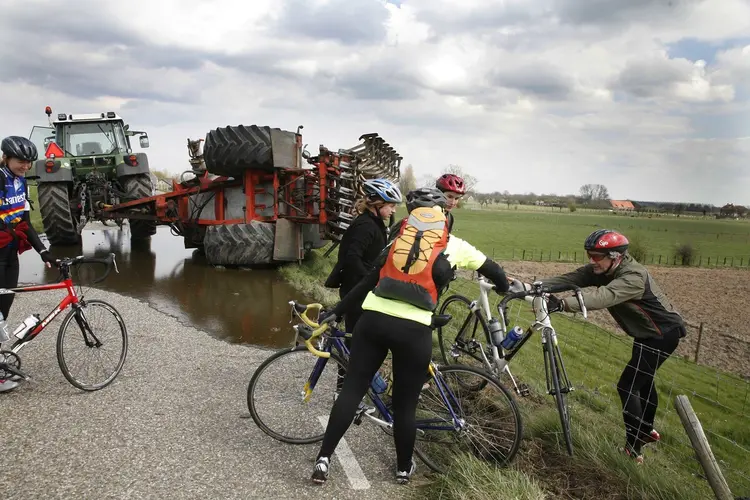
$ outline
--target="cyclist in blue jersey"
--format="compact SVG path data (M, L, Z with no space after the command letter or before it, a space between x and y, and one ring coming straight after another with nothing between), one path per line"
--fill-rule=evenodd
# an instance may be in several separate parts
M30 205L27 198L28 192L25 173L38 157L37 148L30 140L19 136L9 136L2 140L0 147L2 151L2 161L0 165L0 242L0 288L13 288L18 286L19 268L19 254L31 248L37 251L48 268L56 260L45 247L30 222ZM3 319L7 319L15 294L2 294L0 298L0 313ZM0 393L14 388L19 384L11 380L0 380Z

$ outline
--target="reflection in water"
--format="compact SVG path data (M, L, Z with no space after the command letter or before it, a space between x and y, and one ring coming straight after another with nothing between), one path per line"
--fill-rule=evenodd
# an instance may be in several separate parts
M160 226L151 241L131 242L127 226L121 230L116 227L93 225L83 231L83 246L52 248L51 252L58 257L80 255L103 257L111 252L115 253L120 274L111 273L107 279L95 287L147 301L155 309L173 316L183 323L206 331L217 337L233 343L245 343L270 347L279 347L290 345L293 333L290 327L288 301L294 298L301 301L309 300L284 281L275 270L244 270L213 268L198 251L184 249L182 239L171 234L169 227ZM56 269L46 269L36 252L30 250L21 255L20 283L39 283L55 281L60 276ZM91 285L92 278L103 273L103 266L82 266L73 278L86 287Z

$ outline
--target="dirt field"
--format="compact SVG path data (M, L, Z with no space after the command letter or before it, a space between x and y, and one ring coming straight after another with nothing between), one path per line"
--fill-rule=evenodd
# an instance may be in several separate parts
M688 328L688 336L682 340L677 352L682 356L693 360L698 336L697 325L704 321L704 327L699 356L699 363L735 373L750 379L750 312L748 308L750 293L750 271L735 269L673 268L650 266L649 270L683 317L697 328ZM574 269L576 264L520 262L502 262L507 273L513 276L522 276L526 280L559 274ZM590 313L590 320L611 330L617 326L605 310Z

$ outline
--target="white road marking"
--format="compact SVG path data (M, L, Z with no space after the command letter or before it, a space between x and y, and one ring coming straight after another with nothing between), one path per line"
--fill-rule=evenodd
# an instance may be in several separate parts
M352 488L356 490L370 489L370 484L361 468L352 451L343 437L339 443L335 452L346 474ZM325 430L327 426L328 420L328 416L319 416L318 419Z

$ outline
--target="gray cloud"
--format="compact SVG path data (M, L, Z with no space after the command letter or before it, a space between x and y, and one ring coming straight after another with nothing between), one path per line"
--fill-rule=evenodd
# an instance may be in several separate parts
M559 0L554 0L553 4L557 15L561 22L580 25L593 25L597 26L619 24L629 24L635 22L658 23L669 19L682 17L706 0Z
M669 92L671 86L678 82L687 80L691 77L692 65L688 60L671 60L660 58L650 58L643 60L632 60L628 62L623 70L611 83L611 89L621 91L642 98L648 98L663 95Z
M500 29L533 24L545 16L546 7L528 3L524 4L505 2L501 5L487 5L468 11L455 10L437 1L434 8L417 11L417 20L433 27L433 37L438 38L460 32L471 32L475 34L490 32L496 32Z
M385 24L388 18L388 12L384 5L374 0L361 1L341 0L332 0L320 6L312 6L308 0L289 0L283 3L281 17L273 26L278 36L301 35L318 40L331 40L340 42L346 45L354 45L370 43L376 43L384 39L386 33Z
M571 77L547 63L524 63L518 66L508 67L502 67L494 71L490 79L492 84L507 88L516 90L525 95L532 95L539 98L551 100L563 100L572 96L575 83Z

